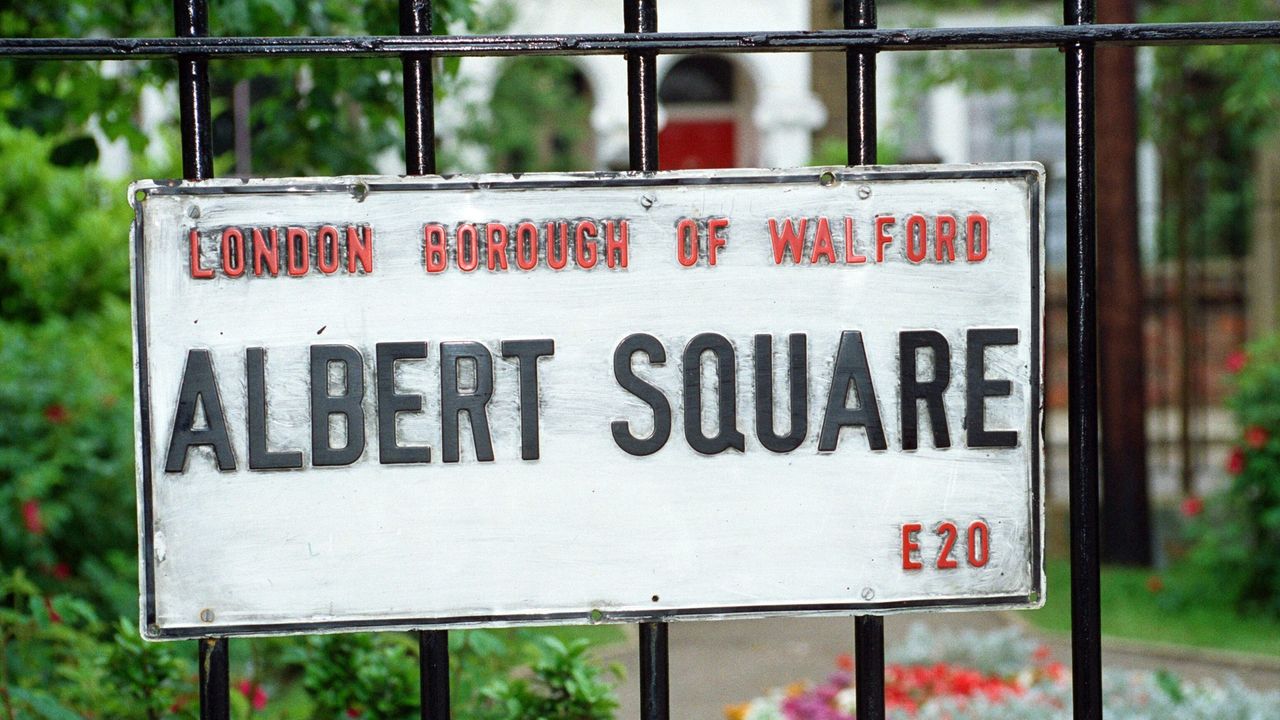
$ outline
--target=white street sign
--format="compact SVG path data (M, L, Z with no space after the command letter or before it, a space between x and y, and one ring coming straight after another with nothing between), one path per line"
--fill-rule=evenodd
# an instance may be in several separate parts
M1036 163L990 165L407 178L359 177L137 183L133 187L139 503L144 635L155 638L409 628L1038 606L1042 601L1042 287L1043 169Z

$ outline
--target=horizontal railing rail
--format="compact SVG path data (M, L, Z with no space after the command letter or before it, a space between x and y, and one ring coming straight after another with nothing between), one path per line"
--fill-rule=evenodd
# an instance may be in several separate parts
M1234 22L1105 24L1093 25L875 29L797 31L495 35L256 37L75 38L0 38L0 58L92 60L162 59L179 55L195 57L371 57L421 53L444 56L577 55L620 55L637 52L681 53L698 52L803 52L863 50L896 51L955 49L1004 49L1065 47L1073 44L1155 46L1161 45L1274 43L1280 40L1280 22Z

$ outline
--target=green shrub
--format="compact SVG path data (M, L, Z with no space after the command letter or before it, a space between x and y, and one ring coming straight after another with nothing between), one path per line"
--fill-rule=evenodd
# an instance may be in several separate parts
M1233 392L1228 402L1241 430L1240 442L1232 449L1226 467L1233 479L1224 499L1205 505L1196 545L1191 552L1191 561L1202 567L1204 575L1214 577L1214 593L1228 593L1242 610L1280 617L1280 335L1250 345L1246 353L1239 353L1231 358L1229 369L1235 372Z
M0 596L7 600L0 608L0 656L8 661L0 665L0 710L5 718L41 718L67 720L89 717L138 720L195 718L195 656L187 644L155 644L143 642L133 621L121 618L109 623L102 620L91 604L71 594L46 594L19 568L0 578Z
M410 636L399 634L380 635L362 634L312 636L298 642L285 656L286 661L301 670L304 685L313 703L312 716L318 718L362 718L366 720L417 718L419 705L417 650Z
M0 188L0 379L0 568L28 567L30 580L47 592L76 592L104 613L136 614L136 545L133 466L132 359L128 297L128 208L108 199L122 197L123 185L104 181L83 170L53 167L45 158L50 144L29 132L0 126L0 161L7 170Z
M612 686L602 678L603 670L591 663L586 654L589 645L584 639L574 640L567 644L554 637L544 637L539 644L541 659L532 667L533 677L494 681L483 693L493 704L490 717L496 720L611 720L619 704ZM616 677L620 677L620 670L615 667L610 670Z

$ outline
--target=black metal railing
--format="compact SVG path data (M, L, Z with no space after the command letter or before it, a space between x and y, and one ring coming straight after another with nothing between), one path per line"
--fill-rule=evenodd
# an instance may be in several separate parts
M1087 720L1102 717L1099 586L1099 524L1096 297L1095 291L1094 48L1099 45L1148 45L1269 43L1280 41L1280 22L1144 24L1093 24L1096 0L1065 0L1062 26L877 29L874 0L844 0L844 29L819 31L658 33L656 0L626 0L624 33L592 34L456 36L432 36L430 0L400 0L400 36L342 37L208 37L208 0L175 0L175 38L0 38L0 59L79 60L173 59L178 63L183 172L190 181L213 177L208 61L231 57L396 56L403 59L406 169L411 175L436 172L432 66L433 56L565 55L620 54L627 59L631 170L646 172L657 170L656 56L661 53L720 52L846 52L849 164L876 163L875 62L878 51L1059 47L1065 54L1069 298L1068 302L1070 502L1074 717ZM878 616L855 618L857 718L871 720L884 717L883 622ZM645 622L640 625L641 707L644 720L669 718L668 631L664 622ZM445 720L450 716L447 630L420 632L422 717L427 720ZM227 638L199 640L201 717L210 720L225 720L230 714Z

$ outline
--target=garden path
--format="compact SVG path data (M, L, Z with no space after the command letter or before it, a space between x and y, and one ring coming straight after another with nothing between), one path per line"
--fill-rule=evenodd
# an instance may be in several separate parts
M671 709L675 720L722 720L727 705L743 702L796 680L824 678L835 669L835 656L852 651L852 621L842 617L674 623L670 629ZM1104 642L1104 666L1110 669L1154 670L1164 667L1187 679L1223 679L1233 674L1250 686L1260 689L1280 689L1280 662L1262 662L1255 665L1228 662L1209 653L1167 651L1108 642ZM950 633L966 630L997 630L1017 621L1012 613L966 612L891 617L886 619L886 647L891 647L914 623L925 622L933 633ZM626 680L619 689L621 707L617 718L629 720L639 717L637 638L634 625L629 627L629 641L609 648L601 653L604 660L621 663L626 669ZM1057 660L1070 665L1070 638L1039 633L1029 628L1025 631L1043 638Z

